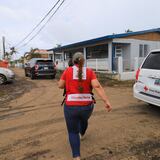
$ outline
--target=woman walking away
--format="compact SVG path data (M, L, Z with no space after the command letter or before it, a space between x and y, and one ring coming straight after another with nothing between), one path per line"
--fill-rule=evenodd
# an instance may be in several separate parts
M73 61L74 65L72 67L68 67L63 73L59 81L59 88L64 89L65 87L66 91L66 97L64 107L64 112L69 139L73 157L74 160L80 160L80 136L82 136L83 137L87 129L88 125L88 120L92 113L94 106L94 101L92 95L92 88L96 90L97 93L103 101L105 106L109 113L110 110L111 112L111 106L109 101L106 95L105 94L104 90L97 79L95 74L93 70L89 69L90 68L83 67L84 63L84 58L82 53L78 52L76 53L75 53L73 57Z

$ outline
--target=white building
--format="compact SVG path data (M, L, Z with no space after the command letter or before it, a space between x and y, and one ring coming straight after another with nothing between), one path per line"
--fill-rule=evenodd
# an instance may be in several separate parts
M123 72L130 72L135 71L136 67L134 67L139 65L150 50L160 48L160 28L155 29L147 30L135 32L129 32L121 34L115 34L88 40L63 46L57 48L49 49L49 51L53 51L53 59L57 61L57 54L59 58L59 69L64 69L67 65L68 60L74 53L78 51L83 52L86 60L86 65L91 68L95 69L97 71L106 71L110 73L116 72L121 74ZM139 64L135 64L135 59L136 61ZM117 59L119 58L120 60Z

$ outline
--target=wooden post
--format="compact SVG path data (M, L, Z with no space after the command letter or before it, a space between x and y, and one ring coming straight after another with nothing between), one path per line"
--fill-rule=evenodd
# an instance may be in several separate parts
M3 56L2 56L4 60L5 58L5 37L3 35L2 39L3 47Z
M87 66L87 55L86 46L85 48L84 46L83 51L85 62L84 66Z

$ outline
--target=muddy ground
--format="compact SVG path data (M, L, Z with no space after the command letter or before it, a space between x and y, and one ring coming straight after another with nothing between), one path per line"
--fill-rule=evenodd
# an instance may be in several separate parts
M67 134L65 124L63 113L63 109L60 105L62 100L62 90L57 89L57 80L45 79L30 80L30 78L25 78L24 75L23 70L19 69L14 69L17 75L16 80L13 84L8 84L0 87L0 160L70 160L71 156L70 149L67 138ZM160 160L160 108L148 105L133 98L132 91L132 87L129 87L121 85L117 85L112 87L106 86L105 90L112 104L113 108L112 113L107 113L100 99L96 96L97 103L95 107L94 112L89 122L89 127L85 138L81 143L81 152L83 160Z

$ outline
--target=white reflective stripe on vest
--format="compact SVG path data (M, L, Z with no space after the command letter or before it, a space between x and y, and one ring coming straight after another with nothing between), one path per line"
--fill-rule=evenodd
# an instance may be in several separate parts
M92 95L90 94L68 94L67 99L67 101L92 101Z
M78 80L78 67L76 66L71 67L73 68L73 80ZM83 67L82 72L82 79L85 80L86 80L86 76L87 78L86 73L86 67Z

